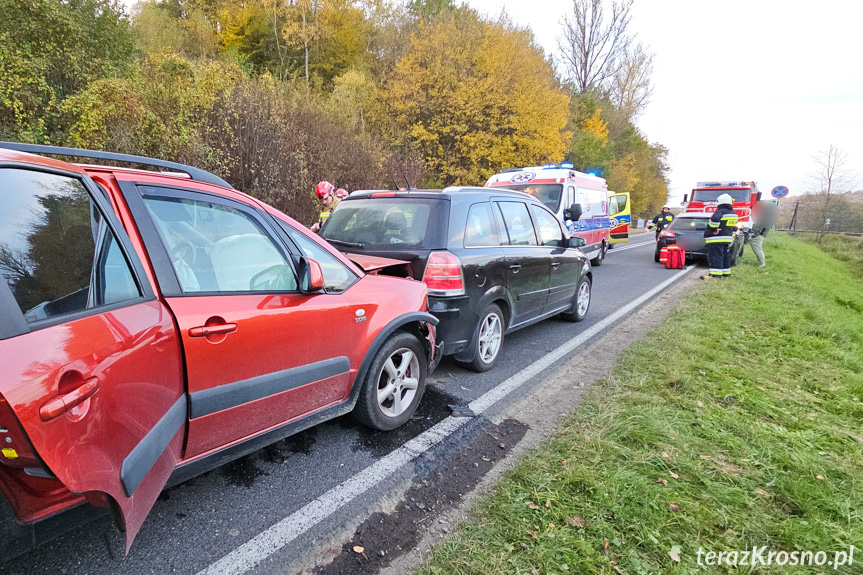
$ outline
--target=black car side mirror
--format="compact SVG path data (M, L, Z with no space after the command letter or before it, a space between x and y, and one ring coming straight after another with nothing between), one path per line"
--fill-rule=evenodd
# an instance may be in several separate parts
M564 217L566 220L575 221L579 220L582 214L582 208L580 204L574 203L568 208L564 210Z
M572 248L576 248L584 246L586 244L586 240L582 237L570 237L568 240L568 247Z

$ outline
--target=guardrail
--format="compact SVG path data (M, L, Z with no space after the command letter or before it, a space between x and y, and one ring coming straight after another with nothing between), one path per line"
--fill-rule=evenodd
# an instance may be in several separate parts
M863 237L863 233L853 232L847 232L825 231L810 230L792 229L788 229L776 228L777 231L792 233L816 233L828 234L845 235L859 237Z

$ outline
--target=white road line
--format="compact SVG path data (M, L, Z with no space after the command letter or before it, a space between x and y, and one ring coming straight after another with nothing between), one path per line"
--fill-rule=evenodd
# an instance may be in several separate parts
M197 575L239 575L247 572L365 492L386 479L418 456L424 453L450 436L471 419L450 416L424 432L264 531L201 571ZM582 332L574 338L507 379L468 405L477 416L492 407L513 391L555 363L571 354L580 346L680 279L695 267L691 267L675 274L657 286Z
M620 247L616 247L607 254L612 255L618 252L625 251L629 249L633 249L649 245L655 245L655 241L643 241L639 242L633 242L628 245Z

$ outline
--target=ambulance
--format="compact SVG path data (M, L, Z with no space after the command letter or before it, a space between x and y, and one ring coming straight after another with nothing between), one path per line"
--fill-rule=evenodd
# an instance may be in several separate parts
M485 186L520 191L535 196L551 210L566 225L572 236L584 238L586 243L582 250L590 258L592 266L600 266L611 244L628 241L631 214L629 194L609 192L604 178L576 171L571 163L561 163L542 166L507 169L493 176L486 182Z

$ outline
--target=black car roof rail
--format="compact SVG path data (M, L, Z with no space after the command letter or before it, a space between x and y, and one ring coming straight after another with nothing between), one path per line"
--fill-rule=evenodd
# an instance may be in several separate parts
M179 163L133 155L55 146L9 142L0 142L0 148L30 153L87 158L131 163L175 170L189 175L192 180L203 182L233 189L231 185L221 178L202 169Z

